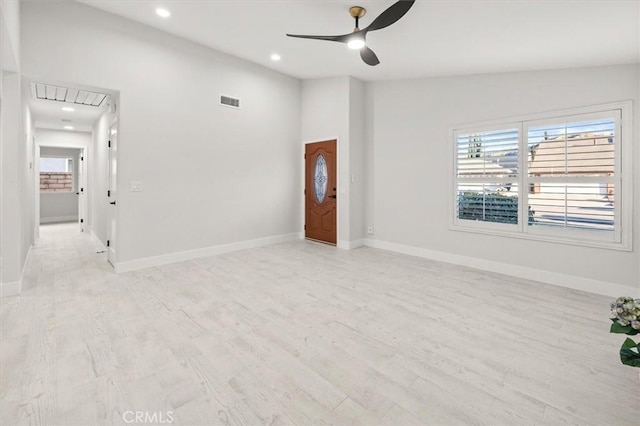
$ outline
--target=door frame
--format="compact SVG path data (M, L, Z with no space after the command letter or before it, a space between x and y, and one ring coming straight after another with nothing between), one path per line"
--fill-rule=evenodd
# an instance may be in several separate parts
M107 140L109 141L108 152L108 171L107 186L109 195L107 199L107 260L115 269L117 262L117 213L118 211L117 204L111 205L110 202L116 202L117 196L117 170L118 156L117 147L119 140L119 134L118 117L116 116L112 122L107 127ZM114 159L116 164L116 170L112 170L112 166ZM112 142L112 135L116 135L115 142Z
M79 153L78 157L79 161L78 168L78 175L76 191L78 195L78 222L81 233L88 229L87 226L88 208L87 191L86 191L88 180L87 175L88 171L87 166L88 162L87 159L87 149L83 147L84 148L79 148Z
M340 141L338 136L314 140L304 141L302 145L302 152L300 156L302 162L301 173L302 188L301 191L302 196L301 209L301 224L300 239L311 241L313 240L306 240L304 227L306 223L306 196L304 192L306 188L306 161L305 157L306 149L306 145L322 142L335 141L336 145L336 176L337 194L338 196L336 202L336 242L335 247L342 248L340 236L341 236L341 198L343 200L345 191L342 187L343 183L341 180L341 166Z
M40 169L41 148L46 147L78 150L79 156L84 154L84 175L83 179L85 184L85 200L87 200L86 195L89 183L88 178L87 157L90 153L90 148L89 144L70 143L69 142L61 143L57 143L50 141L43 141L37 139L38 131L57 130L53 129L35 127L33 136L34 146L33 174L34 182L34 208L33 212L34 226L34 242L38 240L40 236ZM88 229L89 225L87 221L88 209L88 204L86 204L85 211L85 216L84 229ZM81 183L78 179L76 183L78 187L73 189L79 190ZM78 224L80 219L80 209L78 212Z

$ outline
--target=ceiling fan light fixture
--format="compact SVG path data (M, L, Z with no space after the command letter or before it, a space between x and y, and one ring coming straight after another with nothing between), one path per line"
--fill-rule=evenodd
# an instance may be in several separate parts
M347 46L351 49L355 50L362 49L366 44L364 39L360 37L353 37L347 42Z
M167 18L171 16L171 14L167 9L161 8L157 8L156 10L156 14L162 18Z
M366 10L360 6L354 6L349 9L349 13L355 21L355 27L353 33L338 35L321 35L285 34L289 37L329 41L343 43L347 44L350 49L359 51L361 59L368 65L373 66L379 66L380 62L375 52L366 44L366 35L370 32L380 30L388 27L394 24L404 16L413 6L416 0L400 0L395 3L386 9L371 22L367 27L360 29L359 24L359 20L366 14Z

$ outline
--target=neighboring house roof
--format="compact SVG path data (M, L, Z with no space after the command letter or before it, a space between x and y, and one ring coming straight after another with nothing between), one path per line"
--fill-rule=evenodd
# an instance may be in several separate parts
M458 160L458 176L462 177L481 176L506 176L516 173L511 169L499 166L494 160L478 158L462 158Z
M572 136L565 142L565 136L558 136L541 142L532 152L529 157L529 173L536 176L587 174L591 175L606 174L613 174L615 166L613 136L608 134L584 133Z

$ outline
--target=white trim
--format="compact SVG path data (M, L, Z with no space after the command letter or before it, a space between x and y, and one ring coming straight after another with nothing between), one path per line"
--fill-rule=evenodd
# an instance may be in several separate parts
M90 228L89 233L94 243L100 251L106 251L107 249L106 247L95 233L93 229L91 229Z
M468 226L464 225L451 225L448 230L459 232L467 232L512 238L539 241L560 244L622 251L632 251L632 247L619 243L609 242L605 240L591 239L584 240L577 237L573 238L559 235L546 234L543 232L523 232L503 231L494 228L479 226ZM607 232L594 230L590 232ZM474 223L471 221L464 221L469 222Z
M151 257L122 262L116 262L114 266L116 273L122 273L152 267L199 258L213 256L225 253L265 246L299 239L299 233L296 232L251 240L219 245L173 253Z
M78 215L71 215L73 216L68 216L48 217L44 217L40 218L40 222L41 224L50 223L73 222L77 222L78 220Z
M640 289L613 283L532 268L482 259L445 252L372 239L365 239L365 245L370 247L438 261L511 276L558 286L607 296L616 297L623 295L629 295L633 297L640 297Z
M32 253L33 245L31 245L28 250L23 267L21 273L20 280L16 281L4 283L0 283L0 298L4 297L8 297L15 296L21 294L24 277L27 267L30 262Z
M351 241L343 240L339 240L337 246L338 248L348 250L356 249L357 248L365 246L364 239L358 239L356 240Z
M22 291L22 280L12 282L0 284L0 298L9 297L19 295Z

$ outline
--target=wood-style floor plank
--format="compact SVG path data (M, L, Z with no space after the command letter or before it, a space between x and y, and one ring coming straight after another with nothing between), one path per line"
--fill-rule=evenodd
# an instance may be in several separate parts
M79 232L75 224L44 225L25 274L23 295L0 300L0 425L123 425L140 411L166 422L169 413L175 425L620 425L636 425L640 414L640 378L637 370L621 365L617 356L622 336L608 334L608 298L539 283L368 248L346 251L302 240L116 275L88 236Z

